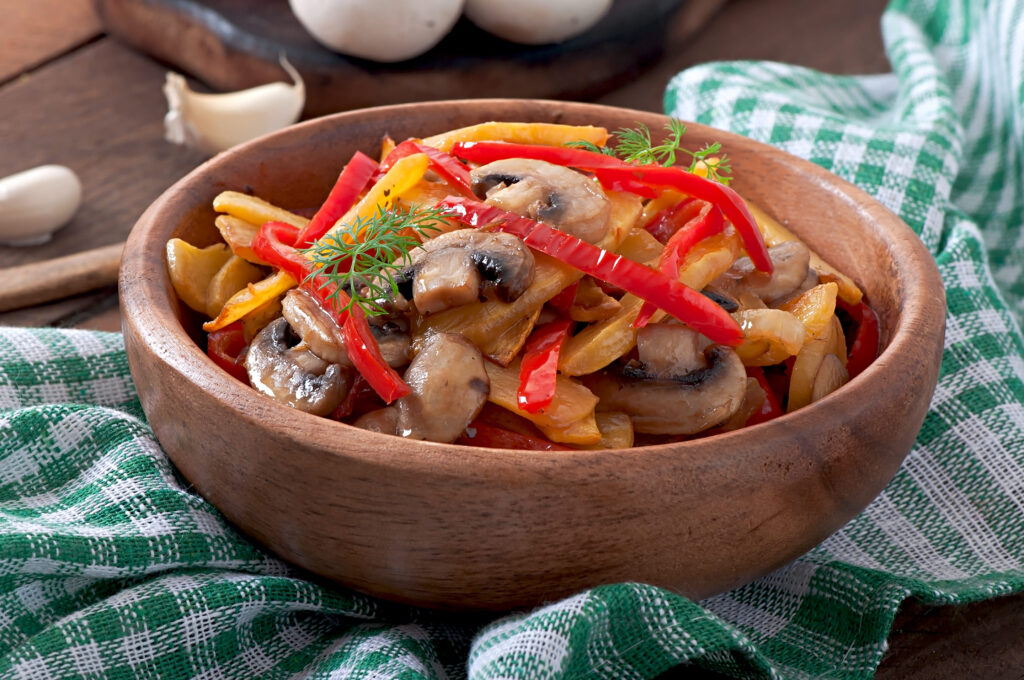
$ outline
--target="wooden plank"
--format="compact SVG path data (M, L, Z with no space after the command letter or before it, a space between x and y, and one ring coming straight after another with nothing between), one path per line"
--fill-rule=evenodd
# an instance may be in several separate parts
M99 36L102 32L101 23L90 0L0 0L0 46L0 84L25 72Z
M120 317L116 316L116 321L104 318L111 313L116 313L118 301L116 287L109 287L97 291L31 307L0 313L0 326L33 327L51 326L85 328L97 330L114 330L120 328Z
M682 13L671 25L664 54L651 70L627 84L597 99L599 103L651 111L662 111L664 91L669 79L686 68L703 62L727 60L766 59L800 65L830 73L847 74L887 72L891 70L882 43L880 17L889 0L850 0L823 2L816 0L779 0L772 2L757 0L732 0L696 32Z
M109 39L103 39L26 77L0 87L0 137L4 151L0 156L0 177L44 163L63 164L73 169L83 181L84 201L74 219L47 244L25 248L0 247L0 267L19 265L124 241L139 214L164 190L206 158L200 153L164 142L162 120L167 108L162 91L165 68Z
M35 305L90 291L117 283L119 264L123 246L120 242L112 245L34 263L0 269L0 278L5 284L0 290L0 311L7 311Z
M339 55L317 44L299 23L285 2L256 3L246 0L97 0L98 11L109 33L220 90L233 90L284 77L277 60L283 52L304 77L307 85L306 114L312 116L342 110L399 102L476 97L576 98L593 96L623 82L623 75L658 57L665 35L665 21L690 0L618 0L594 27L574 38L555 45L526 46L497 39L463 18L437 46L419 57L388 65Z

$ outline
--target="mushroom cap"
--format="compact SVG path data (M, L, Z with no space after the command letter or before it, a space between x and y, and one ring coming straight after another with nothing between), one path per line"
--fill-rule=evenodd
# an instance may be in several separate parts
M337 364L328 363L311 352L305 344L290 346L288 340L289 328L288 323L282 316L264 327L254 338L246 354L245 365L252 386L258 391L280 402L300 410L317 415L326 415L335 409L347 393L351 385L351 371Z
M472 188L475 194L490 204L505 210L550 225L595 245L605 236L610 222L611 204L600 184L579 172L565 167L534 159L509 158L483 165L471 171Z
M623 412L631 415L636 432L655 434L694 434L725 421L741 406L746 392L746 374L743 364L732 349L716 345L709 348L705 354L707 366L680 376L666 377L654 377L638 366L629 366L617 373L607 371L584 377L584 383L600 398L598 410Z
M437 333L428 337L406 371L404 379L412 391L397 401L394 407L398 409L397 432L400 436L441 442L453 442L479 413L489 394L490 384L481 352L475 346L460 335L451 333Z
M463 229L446 233L428 241L410 253L410 268L413 273L412 297L418 312L424 315L476 301L491 291L502 301L511 302L518 298L533 282L535 271L535 261L532 253L518 237L504 233Z

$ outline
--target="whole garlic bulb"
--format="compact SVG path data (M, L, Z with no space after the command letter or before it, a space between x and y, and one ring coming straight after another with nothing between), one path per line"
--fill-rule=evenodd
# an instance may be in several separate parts
M534 45L562 42L586 31L598 22L610 9L613 0L466 0L465 14L475 24L487 32L513 42Z
M465 0L289 0L292 11L309 33L320 43L336 52L381 62L397 62L418 56L436 45L451 29L461 15Z
M50 240L54 232L69 222L81 204L82 186L78 177L71 169L60 165L43 165L0 179L0 245L25 246L42 244Z

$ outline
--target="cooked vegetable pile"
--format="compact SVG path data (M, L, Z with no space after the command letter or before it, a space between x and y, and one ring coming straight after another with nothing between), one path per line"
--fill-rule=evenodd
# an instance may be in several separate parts
M537 123L483 123L421 140L383 141L380 163L358 151L345 165L328 197L310 220L242 192L224 191L213 202L223 243L200 249L175 238L166 245L170 276L181 302L208 318L207 354L223 369L272 399L304 411L379 432L412 438L502 448L621 448L704 436L762 422L821 399L865 368L878 352L878 322L854 283L728 186L728 163L717 144L692 152L682 149L683 126L673 121L657 144L647 128L617 131L612 146L604 128Z

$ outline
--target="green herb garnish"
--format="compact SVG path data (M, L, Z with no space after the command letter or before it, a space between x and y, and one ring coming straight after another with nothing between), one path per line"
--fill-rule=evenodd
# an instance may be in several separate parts
M654 144L650 130L645 124L640 124L634 129L623 128L614 133L618 141L614 146L601 147L583 140L569 142L566 146L588 150L610 156L616 156L627 162L645 165L656 164L667 166L675 165L678 155L688 155L691 160L688 170L692 172L701 164L707 168L707 177L727 185L731 180L731 167L725 154L719 155L722 147L718 142L706 145L697 151L690 151L682 146L682 138L686 131L685 123L671 118L664 128L670 134L661 144Z
M343 234L329 234L309 247L301 251L309 256L314 271L307 277L307 282L319 275L337 286L328 297L338 311L349 310L356 304L369 316L386 315L385 301L398 293L397 273L411 264L409 253L434 232L441 231L442 218L440 209L411 207L407 213L395 208L379 210L373 218L361 218L346 227L345 233L362 235L357 239L345 239ZM342 306L338 299L338 291L345 291L351 299Z

